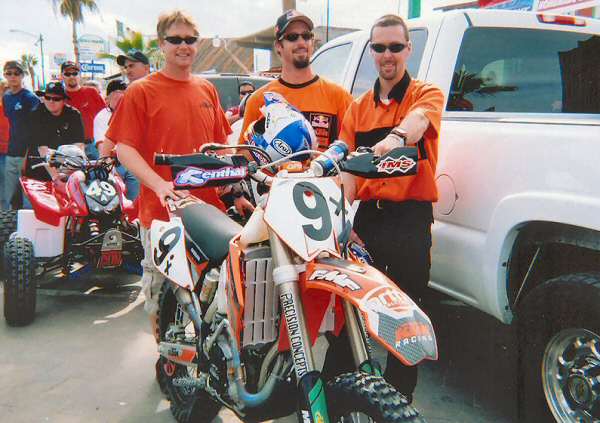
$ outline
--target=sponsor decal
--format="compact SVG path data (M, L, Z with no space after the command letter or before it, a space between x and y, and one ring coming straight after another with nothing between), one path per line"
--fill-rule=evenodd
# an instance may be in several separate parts
M332 121L333 119L331 115L316 113L309 113L308 118L311 124L318 139L319 146L323 147L327 147L330 141Z
M313 273L309 278L309 280L322 280L334 283L334 284L343 288L347 288L353 291L357 291L361 289L361 286L359 285L347 275L336 270L320 269L316 269Z
M274 139L272 143L272 147L280 154L284 156L290 155L292 152L292 150L289 145L282 140L277 138L278 139Z
M409 157L403 156L396 159L391 157L387 157L380 161L377 165L377 169L379 173L384 173L391 174L399 172L405 174L416 166L416 161Z
M247 169L244 167L239 167L228 166L217 169L208 169L193 167L189 167L177 174L173 184L176 186L193 186L197 187L202 186L213 180L243 179L247 174Z
M322 414L318 411L317 410L315 417L316 423L324 423L325 421L325 420Z
M330 125L330 117L326 115L318 114L312 114L311 117L311 125L315 128L322 128L329 129Z
M308 373L308 366L305 351L305 346L303 342L300 328L298 320L298 312L293 295L283 293L280 298L287 326L288 333L290 340L290 346L293 360L297 377L299 381L304 375Z
M429 328L426 324L415 322L410 322L400 326L396 331L395 338L395 346L398 351L403 347L422 342L434 342L434 341Z
M377 289L367 300L367 303L374 308L379 308L383 307L396 312L404 312L410 310L412 307L412 301L406 294L396 289L386 288Z

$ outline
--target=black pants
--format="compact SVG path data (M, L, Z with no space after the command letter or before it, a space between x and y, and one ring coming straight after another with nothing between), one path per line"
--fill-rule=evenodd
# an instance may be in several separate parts
M431 225L433 221L432 206L431 202L407 201L398 203L381 201L367 201L360 204L355 220L354 230L365 243L374 260L374 266L389 277L420 306L429 280L431 237ZM347 336L344 331L338 338L329 337L330 347L326 358L323 375L326 380L346 371L351 371L355 368L352 356L349 352ZM388 362L384 378L404 395L412 394L417 384L417 366L405 366L396 358L388 354Z

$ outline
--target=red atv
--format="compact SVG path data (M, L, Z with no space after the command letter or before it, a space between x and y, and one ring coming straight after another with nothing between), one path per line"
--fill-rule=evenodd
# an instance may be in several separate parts
M143 255L137 218L137 204L125 198L125 184L113 169L117 160L113 158L103 158L96 161L89 161L77 146L67 145L51 151L43 161L29 168L33 169L45 166L57 169L59 178L42 180L24 176L20 180L23 190L32 204L34 210L3 211L0 216L0 248L4 246L4 315L8 324L12 326L22 326L31 323L35 316L36 294L37 284L43 275L49 272L62 271L62 276L68 278L74 271L74 263L82 264L84 269L112 269L122 267L137 268Z

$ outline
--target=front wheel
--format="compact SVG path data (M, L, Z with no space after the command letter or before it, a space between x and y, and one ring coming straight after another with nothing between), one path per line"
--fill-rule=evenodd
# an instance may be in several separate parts
M4 315L7 323L11 326L24 326L29 324L34 320L36 304L36 286L33 245L27 238L15 237L7 242L4 247L4 267L5 271L4 294Z
M407 399L381 377L360 373L347 373L337 377L327 385L327 401L329 405L329 411L332 422L347 422L360 423L365 422L388 423L398 423L402 422L419 423L425 422L414 408L408 404Z

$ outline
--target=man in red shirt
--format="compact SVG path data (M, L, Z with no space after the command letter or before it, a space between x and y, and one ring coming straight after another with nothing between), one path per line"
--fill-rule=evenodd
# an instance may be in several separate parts
M69 100L65 103L75 108L80 112L84 123L86 151L88 158L93 159L98 159L98 152L94 144L94 139L93 122L97 113L106 107L105 102L95 88L81 85L80 70L79 65L71 61L66 61L61 66L61 72L62 76Z

